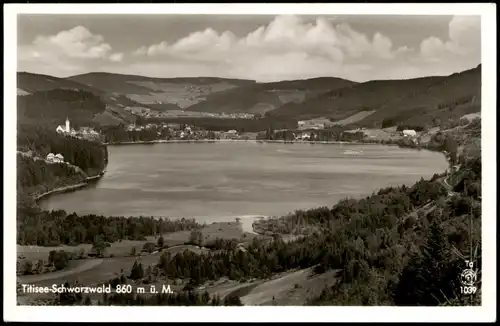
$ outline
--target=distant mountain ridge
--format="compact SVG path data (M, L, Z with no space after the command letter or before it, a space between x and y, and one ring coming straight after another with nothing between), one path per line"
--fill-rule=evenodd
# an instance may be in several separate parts
M169 78L158 78L133 75L126 75L107 73L87 73L87 74L72 76L66 79L88 86L95 88L107 93L121 94L143 105L154 105L161 108L161 105L167 105L167 109L183 109L202 101L211 93L222 91L233 88L251 85L256 82L251 80L234 79L211 77L191 77Z
M114 124L135 121L135 117L123 109L128 106L140 106L140 104L122 95L112 96L101 90L69 80L46 75L23 72L17 74L18 113L21 113L19 119L37 119L41 122L47 119L51 120L57 116L56 108L60 108L72 119L85 117L85 121L89 120L99 124ZM88 95L86 99L74 99L74 91L81 91L91 93L96 97L91 100L96 107L103 108L103 110L94 111L87 105ZM80 108L89 109L93 115L84 114ZM37 110L48 111L36 113Z
M427 124L481 111L481 64L474 68L447 76L434 76L400 80L377 80L360 83L334 77L325 77L264 83L260 83L253 80L207 77L158 78L98 72L62 78L23 72L18 73L18 95L24 97L36 92L58 89L80 89L98 96L105 105L106 109L94 118L99 123L115 123L133 121L135 117L128 108L143 108L161 111L186 109L190 111L218 113L250 113L268 115L277 118L303 120L319 118L326 118L333 122L339 121L343 124L367 127L386 127L398 124Z
M392 124L401 123L419 123L437 118L446 118L451 115L459 116L480 111L481 95L481 64L474 68L447 76L435 76L401 80L378 80L355 84L324 93L301 103L288 103L269 113L274 116L292 116L298 119L308 119L320 117L325 117L335 121L344 119L363 111L375 111L357 123L361 126L372 127L381 127L384 120L392 120Z
M355 84L355 82L333 77L321 77L319 78L263 83L256 83L250 86L231 89L209 95L206 100L190 107L189 111L228 113L254 113L263 114L277 109L288 103L302 103L323 93L334 89L347 87Z

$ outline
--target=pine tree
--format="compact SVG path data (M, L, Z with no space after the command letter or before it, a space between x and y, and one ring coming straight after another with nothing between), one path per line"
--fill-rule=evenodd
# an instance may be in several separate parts
M202 300L201 300L203 305L204 305L208 304L210 300L210 296L208 292L206 290L202 295Z
M215 294L211 301L211 305L214 306L219 306L221 303L220 297L216 294Z
M83 305L89 306L92 305L92 304L91 300L89 296L87 296L83 299L82 304Z
M136 260L131 270L131 274L130 274L129 278L135 280L140 279L144 277L144 271L141 263Z
M243 305L239 297L234 295L229 295L224 298L224 306L241 306Z
M430 227L429 234L425 245L423 251L420 256L416 256L412 258L410 264L404 269L393 297L396 305L409 306L416 306L420 305L427 306L433 306L438 305L443 298L444 286L444 281L447 276L447 267L446 263L447 253L447 244L442 228L436 220Z
M130 256L136 256L137 252L137 251L136 247L132 247L130 254Z
M160 249L163 248L164 244L164 238L161 236L158 238L157 245Z

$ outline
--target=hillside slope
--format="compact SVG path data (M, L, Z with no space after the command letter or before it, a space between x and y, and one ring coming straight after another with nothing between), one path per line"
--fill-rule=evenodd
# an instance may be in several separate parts
M144 105L153 106L155 110L183 109L204 100L210 94L242 86L252 85L255 81L234 79L201 77L185 78L155 78L142 76L117 74L98 72L67 77L67 80L77 82L98 89L107 93L124 95L133 100Z
M74 81L55 77L47 75L37 74L25 72L17 72L17 88L25 95L39 91L47 91L57 89L77 89L87 91L99 96L105 93L102 91Z
M308 99L313 98L321 94L335 89L342 88L355 84L354 82L338 78L330 77L322 77L312 79L275 82L269 83L257 83L249 86L232 89L209 95L206 100L190 107L190 111L225 113L254 113L263 114L281 107L287 103L302 103Z
M437 117L446 118L451 115L461 116L468 113L477 112L480 104L481 70L480 65L476 68L447 76L425 77L421 78L404 80L387 80L371 81L353 85L325 93L300 103L288 103L269 113L275 116L295 117L301 119L307 119L321 117L326 117L334 121L341 120L363 111L377 111L358 122L359 126L374 127L381 127L384 120L391 120L385 127L401 123L427 123Z
M28 112L26 118L43 118L48 117L61 119L58 115L54 116L54 108L48 107L52 105L58 106L61 105L73 96L75 91L84 94L94 94L99 100L93 99L94 102L99 102L94 108L90 108L90 111L101 106L101 101L105 108L94 113L92 120L100 124L116 124L125 122L135 121L136 117L128 112L126 108L131 107L141 107L142 105L122 95L112 95L98 89L76 82L62 78L24 72L18 72L17 77L18 109L23 114ZM40 109L53 111L51 113L33 112ZM71 102L84 102L83 98L68 100ZM71 119L80 118L72 115L71 112L66 112ZM40 108L31 108L32 105L36 105ZM59 99L56 94L63 96ZM88 121L88 114L84 119ZM80 110L78 104L76 110ZM66 111L65 107L62 111Z
M106 109L106 105L99 96L87 91L76 89L59 89L43 91L38 91L28 95L18 97L17 106L18 118L18 122L22 124L41 124L49 125L54 128L58 125L63 123L67 117L76 124L81 124L86 125L91 124L95 117L104 113Z
M481 111L481 64L475 68L447 76L435 76L404 80L378 80L360 83L332 77L324 77L311 79L263 83L247 80L202 77L192 78L153 78L140 76L105 73L91 73L69 77L64 79L49 76L26 73L18 73L18 95L24 97L33 92L57 89L80 89L99 96L106 105L106 109L96 117L96 121L102 124L113 124L135 120L135 114L140 114L144 110L179 112L182 108L192 112L266 114L275 119L292 119L305 120L317 118L326 118L336 124L373 128L384 128L400 125L430 127L439 126L445 121L458 119L464 115Z

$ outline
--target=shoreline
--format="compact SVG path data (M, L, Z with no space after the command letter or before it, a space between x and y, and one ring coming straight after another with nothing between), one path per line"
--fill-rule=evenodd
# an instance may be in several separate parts
M142 141L118 142L107 142L102 144L107 146L122 145L137 145L146 144L179 143L220 143L239 142L262 143L269 143L292 144L298 143L301 144L338 144L361 145L375 145L396 146L400 146L397 144L385 144L373 142L361 142L339 141L306 141L284 140L262 140L250 139L246 140L240 139L219 139L215 140L207 139L202 139L200 140L164 140Z
M85 187L89 185L89 182L99 179L104 175L105 171L102 171L102 172L98 174L93 176L87 177L81 182L77 184L60 187L51 190L46 192L39 195L34 196L35 203L36 202L37 202L41 199L48 196L55 194L68 192L77 190Z
M296 141L274 140L250 140L228 139L211 140L207 139L203 139L201 140L165 140L143 141L112 143L101 143L106 146L111 145L137 145L171 143L220 143L239 142L262 143L296 144L294 143L305 144L325 144L372 145L396 146L403 149L426 150L433 152L443 152L423 147L418 148L412 147L401 146L398 144L386 144L374 142L360 142L338 141ZM52 195L56 195L62 193L76 191L87 186L93 181L99 179L107 172L104 169L101 173L86 178L80 183L57 188L34 197L36 203L41 199ZM246 220L252 221L249 226L245 226L241 225L244 232L253 233L257 235L265 235L262 233L256 231L253 227L253 222L264 219L270 218L270 216L262 215L252 215L252 218ZM240 216L234 216L234 218L248 217L250 217L245 215ZM225 223L222 221L217 221L216 223Z

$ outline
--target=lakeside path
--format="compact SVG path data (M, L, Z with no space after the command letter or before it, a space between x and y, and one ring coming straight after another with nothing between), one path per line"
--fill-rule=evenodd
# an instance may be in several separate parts
M47 192L41 194L35 197L35 201L37 201L42 198L52 194L65 192L78 189L83 187L87 186L87 183L86 182L82 182L75 185L71 185L62 187L56 188Z
M104 175L105 171L104 171L94 176L88 177L86 177L83 181L83 182L78 183L78 184L65 186L56 188L49 191L41 194L34 197L35 201L37 201L44 197L48 196L52 194L61 193L76 190L87 186L89 182L100 178Z

